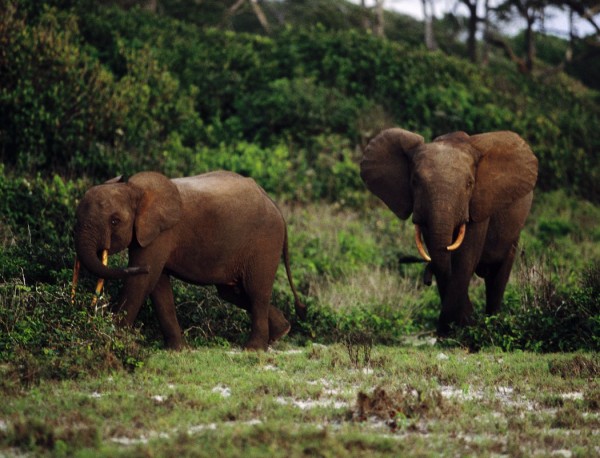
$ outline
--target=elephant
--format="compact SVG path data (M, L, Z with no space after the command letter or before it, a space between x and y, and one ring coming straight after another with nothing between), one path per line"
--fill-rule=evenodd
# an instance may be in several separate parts
M486 292L486 313L491 315L499 311L514 260L521 231L531 207L538 169L538 161L527 143L516 133L509 131L490 132L471 136L464 132L449 133L426 143L421 135L396 127L383 130L366 145L360 165L360 175L368 190L383 201L396 216L405 221L411 214L415 229L415 239L418 251L428 264L425 273L426 282L435 277L441 305L437 328L438 336L447 336L453 326L461 327L473 323L473 307L468 295L468 287L474 273L484 279ZM429 252L423 247L422 238Z
M273 284L282 254L287 276L294 297L296 314L303 319L307 309L299 299L291 276L286 223L278 207L255 181L232 172L216 171L190 177L171 179L157 172L139 172L126 180L118 177L88 189L77 207L74 236L77 258L88 271L103 279L123 279L124 283L115 309L119 324L131 326L148 295L152 301L167 348L180 349L185 344L177 318L170 276L193 284L216 285L219 296L251 313L251 332L246 349L266 350L269 344L286 335L290 329L290 324L279 309L270 304ZM100 253L114 254L128 248L128 267L109 267L99 260Z

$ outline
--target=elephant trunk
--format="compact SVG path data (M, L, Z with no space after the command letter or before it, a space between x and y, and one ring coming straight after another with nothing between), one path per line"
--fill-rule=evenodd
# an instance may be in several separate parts
M432 270L435 274L437 278L442 277L449 278L451 273L451 252L448 248L455 244L452 239L453 234L451 229L452 225L437 218L428 220L432 223L422 229L419 225L415 225L415 241L419 252L425 261L429 262ZM424 236L427 248L427 252L422 243L422 236Z
M79 230L76 230L75 237L75 247L78 259L84 267L94 275L100 278L109 279L120 279L137 274L148 273L148 269L141 267L113 268L106 266L100 261L99 254L109 247L103 247L99 237L88 237Z

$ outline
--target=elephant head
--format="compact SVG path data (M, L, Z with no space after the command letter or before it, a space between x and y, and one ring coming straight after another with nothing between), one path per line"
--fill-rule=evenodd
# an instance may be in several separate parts
M108 268L100 261L99 256L106 249L110 255L122 251L133 243L143 247L149 245L161 232L174 226L180 218L182 205L178 190L172 182L163 175L153 172L142 172L133 176L126 182L120 177L89 189L77 207L74 236L77 255L84 267L100 278L114 279L149 272L145 266L122 268Z
M470 136L463 132L456 132L439 137L427 144L420 135L398 128L391 128L383 131L368 144L361 165L361 177L370 191L377 195L400 219L407 219L412 213L416 231L417 246L422 256L428 261L432 260L433 268L437 275L449 274L451 267L451 251L459 248L470 222L482 222L533 190L537 176L537 160L524 140L513 132L503 131ZM422 231L431 259L427 254L421 244Z

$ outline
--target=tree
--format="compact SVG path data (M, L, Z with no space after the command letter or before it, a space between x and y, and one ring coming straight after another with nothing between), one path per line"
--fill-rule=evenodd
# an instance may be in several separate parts
M433 22L435 17L434 6L434 0L422 0L423 11L425 26L425 43L426 47L430 50L434 50L438 49L433 30Z
M551 0L505 0L495 9L500 18L507 19L511 18L515 13L522 17L526 22L525 37L525 42L526 54L524 59L519 58L505 41L500 38L490 36L486 37L490 43L504 48L507 56L517 64L520 71L524 73L529 73L533 70L535 57L535 36L533 27L538 22L543 22L545 10Z
M363 21L363 26L366 31L372 30L375 35L381 37L385 36L384 4L385 0L375 0L375 3L373 7L368 7L366 4L366 0L361 0L361 7L364 12ZM370 14L369 9L373 8L375 12L375 21L372 28L369 19Z
M249 2L251 6L253 11L257 18L259 22L267 34L271 33L271 29L267 18L259 4L258 0L238 0L227 10L225 20L232 16L245 4Z

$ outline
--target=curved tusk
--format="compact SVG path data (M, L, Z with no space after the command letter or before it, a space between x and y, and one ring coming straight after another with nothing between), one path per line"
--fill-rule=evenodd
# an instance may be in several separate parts
M76 289L78 281L80 268L80 262L77 256L76 255L75 259L73 271L73 275L71 293L71 302L74 303L76 291Z
M96 286L94 299L93 297L91 306L95 306L98 299L101 294L103 287L104 283L104 279L103 278L99 278ZM102 253L102 263L105 267L108 263L108 252L105 248Z
M421 234L421 230L419 225L415 223L415 240L418 251L421 256L425 261L430 262L431 260L430 256L427 253L423 246Z
M448 251L453 251L459 248L463 241L465 236L466 230L466 223L463 223L460 228L459 231L456 241L449 246L447 248Z

